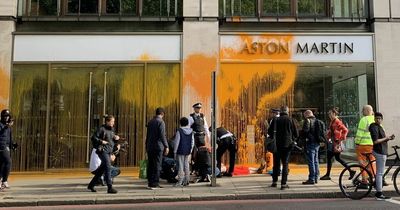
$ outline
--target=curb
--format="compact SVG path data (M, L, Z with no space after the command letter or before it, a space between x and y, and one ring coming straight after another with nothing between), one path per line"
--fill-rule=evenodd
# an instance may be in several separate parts
M178 196L147 196L135 197L127 196L119 197L115 199L111 199L105 196L94 199L52 199L30 200L19 201L15 200L2 199L0 207L16 207L39 206L73 205L82 205L105 204L128 204L141 203L164 202L172 202L195 201L210 201L233 200L249 200L272 199L276 200L281 199L296 199L337 198L345 198L341 192L322 192L300 193L293 192L289 193L271 194L266 193L258 194L225 194L219 195L215 194ZM392 191L386 191L385 194L389 196L399 196L394 190ZM374 195L372 192L370 196Z

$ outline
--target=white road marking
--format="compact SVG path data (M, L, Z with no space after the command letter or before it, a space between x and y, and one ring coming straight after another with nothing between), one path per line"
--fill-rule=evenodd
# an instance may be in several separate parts
M389 202L400 205L400 201L393 199L389 199L391 200L387 200L385 201Z

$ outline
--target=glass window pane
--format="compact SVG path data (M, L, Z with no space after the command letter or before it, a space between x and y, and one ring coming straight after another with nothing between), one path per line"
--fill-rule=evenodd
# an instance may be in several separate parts
M106 13L111 14L118 14L120 11L120 0L107 0L106 3Z
M144 16L159 17L161 15L160 12L160 4L161 0L143 0L143 8L142 15Z
M77 14L79 11L79 0L68 0L68 13L70 13Z
M241 16L256 16L257 1L255 0L241 0Z
M266 16L288 16L292 15L291 8L292 8L291 4L291 0L263 0L263 15Z
M57 15L57 0L39 0L39 15L44 16L48 15L49 16Z
M122 9L121 7L122 13L122 14L129 15L137 15L137 0L121 0L122 4Z
M155 109L160 106L164 108L166 112L164 119L166 125L167 135L168 140L173 137L176 131L178 124L180 116L180 64L148 64L146 75L146 108L147 112L146 121L150 120L155 114Z
M30 11L30 15L33 16L37 16L38 14L39 0L31 0L30 4L31 3L30 7L31 5Z
M47 64L33 65L22 65L18 64L13 66L12 79L11 109L14 119L13 134L13 138L20 146L17 153L12 153L13 165L12 163L13 171L40 171L44 170L45 139L47 95L47 85L48 75L47 77L48 68Z
M94 14L98 13L98 0L80 0L81 2L80 9L80 13L93 14Z
M315 14L315 5L316 7L314 0L299 0L296 2L298 2L297 6L298 10L298 15L301 16L314 16Z

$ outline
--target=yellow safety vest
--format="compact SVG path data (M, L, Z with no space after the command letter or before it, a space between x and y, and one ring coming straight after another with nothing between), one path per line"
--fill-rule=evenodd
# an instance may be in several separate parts
M359 122L358 127L356 134L355 140L355 144L362 145L373 145L373 140L372 142L371 136L369 130L369 125L374 122L374 116L372 115L370 116L365 116L361 118Z

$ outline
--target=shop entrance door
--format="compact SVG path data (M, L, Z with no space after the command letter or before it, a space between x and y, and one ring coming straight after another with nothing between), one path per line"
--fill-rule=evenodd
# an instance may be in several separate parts
M143 101L144 83L144 65L92 65L88 64L78 65L68 65L52 65L50 76L49 123L49 132L47 143L47 165L46 169L83 168L87 166L91 149L91 145L90 138L95 130L104 123L104 115L109 114L115 115L116 119L116 131L130 146L125 153L121 153L119 160L119 166L132 166L132 163L137 162L141 155L136 152L144 149L137 150L134 148L144 148L143 141L139 140L143 138L144 116L144 105Z

